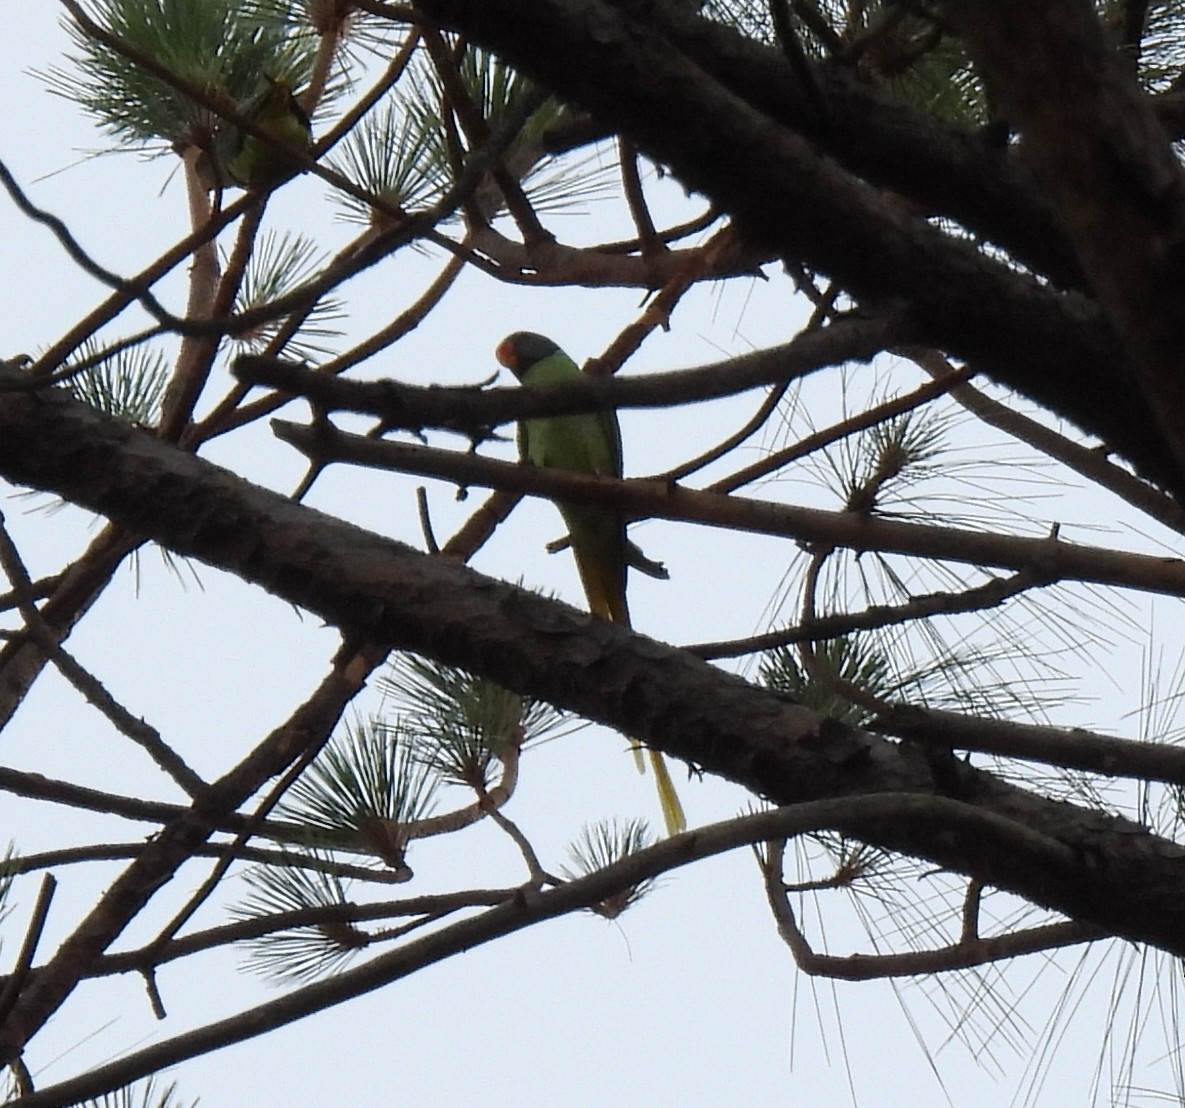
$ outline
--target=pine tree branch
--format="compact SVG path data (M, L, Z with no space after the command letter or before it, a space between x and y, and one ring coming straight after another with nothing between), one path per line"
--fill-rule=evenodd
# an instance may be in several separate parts
M1108 931L1185 953L1185 849L1118 817L1043 798L934 749L895 743L826 719L670 647L438 558L429 557L250 485L220 469L57 394L0 394L0 472L13 481L48 489L145 532L167 546L251 581L368 641L416 652L595 720L782 804L884 791L955 797L984 816L1004 821L1057 846L1057 861L1036 860L990 836L924 833L908 820L877 821L861 828L868 842L968 874ZM166 833L147 846L144 865L159 876L161 856L179 845ZM82 962L99 953L113 931L107 925ZM204 841L210 821L234 806L202 818L196 842ZM32 1011L46 1015L57 1004L38 1001ZM22 1019L16 1035L33 1028Z
M972 53L1021 135L1021 153L1046 191L1100 303L1131 356L1129 360L1161 432L1180 464L1185 467L1185 386L1180 369L1180 354L1185 345L1185 316L1179 311L1182 276L1185 271L1185 174L1169 140L1129 66L1119 57L1090 0L1054 0L1035 6L1021 0L1002 0L987 7L972 0L948 0L941 9L966 37Z
M360 966L292 991L282 997L129 1054L120 1059L12 1102L12 1108L63 1108L184 1060L254 1037L402 979L424 967L541 922L594 906L627 889L678 867L744 845L828 828L863 835L886 822L906 824L928 837L944 832L994 839L1018 857L1027 857L1050 873L1073 864L1073 852L1057 842L967 804L937 797L894 794L823 801L759 813L678 835L632 853L620 861L558 887L516 893L493 908L413 940Z
M1185 590L1185 560L1145 555L1062 541L1055 536L1036 538L900 521L851 511L827 511L670 485L660 480L596 477L485 458L468 452L450 451L350 434L328 426L309 427L275 420L272 427L278 435L317 462L340 461L419 476L433 476L465 486L476 484L556 499L610 505L630 519L663 518L794 539L801 543L921 556L1037 574L1048 583L1072 579L1176 596Z
M842 319L827 327L802 333L787 344L691 369L626 378L590 377L576 384L531 389L415 386L392 380L366 382L343 379L281 359L245 355L235 360L234 372L241 380L303 395L324 411L347 411L376 416L390 430L448 429L477 438L488 429L520 418L634 407L661 407L713 399L803 377L819 369L848 361L866 361L892 343L895 330L892 320L853 318Z
M1131 387L1127 356L1097 306L1082 296L1059 292L993 259L966 239L949 234L822 152L805 125L799 131L782 120L770 96L747 95L735 76L719 72L691 40L709 34L706 20L677 18L662 0L421 0L425 12L503 55L548 87L622 133L729 214L751 242L827 274L863 302L889 301L904 307L914 331L910 341L942 348L1101 438L1152 481L1185 496L1185 471L1162 436L1147 433L1156 424L1147 399ZM923 113L912 111L911 127L926 128ZM784 99L793 83L786 79L778 86ZM774 50L780 72L787 72L785 60ZM899 144L893 157L907 163Z

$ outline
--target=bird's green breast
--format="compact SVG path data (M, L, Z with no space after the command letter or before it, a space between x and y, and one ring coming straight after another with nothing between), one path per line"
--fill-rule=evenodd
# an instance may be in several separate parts
M579 415L549 417L524 421L524 456L537 466L608 476L621 476L620 439L615 412L599 412ZM558 353L533 365L523 377L523 383L531 387L547 386L582 379L582 371L565 355Z

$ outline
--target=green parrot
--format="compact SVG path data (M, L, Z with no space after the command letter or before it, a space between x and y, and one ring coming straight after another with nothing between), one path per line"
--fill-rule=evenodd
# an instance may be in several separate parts
M229 124L224 124L219 131L215 143L217 159L223 170L224 183L250 188L268 185L296 172L300 166L281 150ZM238 105L239 113L285 145L306 153L312 145L311 126L307 115L294 95L290 85L282 78L265 77L266 86L252 99Z
M664 568L648 560L627 538L623 516L606 507L556 502L568 529L570 543L591 613L630 627L626 593L627 569L632 565L654 576L666 577ZM520 422L518 438L521 459L539 466L620 478L623 472L621 440L616 412L606 411L584 414L531 419ZM581 369L551 340L533 332L515 332L497 346L496 357L524 386L535 387L582 379ZM670 834L685 830L686 818L660 751L648 751L665 821ZM634 750L640 772L645 769L640 746Z

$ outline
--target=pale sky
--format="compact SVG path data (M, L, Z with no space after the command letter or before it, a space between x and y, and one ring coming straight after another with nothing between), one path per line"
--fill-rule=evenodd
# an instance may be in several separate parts
M563 919L469 952L400 983L269 1035L186 1064L173 1074L183 1103L288 1108L338 1103L368 1108L391 1105L602 1106L922 1105L1088 1104L1115 973L1130 950L1078 951L984 973L996 996L1027 994L1017 1013L1020 1055L996 1037L978 1066L928 998L942 983L835 983L802 977L776 934L751 856L743 851L677 873L614 926L587 915ZM67 645L131 711L154 725L206 775L220 771L287 715L329 664L338 636L258 590L200 565L180 581L151 548L122 572ZM63 63L56 4L10 5L0 46L0 155L35 202L63 218L98 262L129 275L185 232L184 193L171 158L146 162L129 153L79 160L110 143L71 103L51 94L29 71ZM493 346L511 330L542 330L579 360L598 351L639 312L638 292L512 289L473 273L423 326L365 369L417 382L474 383L494 372ZM668 563L670 584L632 577L631 604L637 629L674 643L743 636L758 631L796 551L793 545L653 522L632 532L650 554ZM158 980L170 1018L154 1021L139 979L85 984L34 1043L26 1059L39 1087L274 995L225 951L166 966ZM616 814L660 820L650 778L637 778L620 737L589 727L529 753L509 815L526 831L548 868L559 869L582 822ZM0 741L0 763L123 793L176 800L176 791L61 680L47 674ZM679 305L671 333L652 336L629 371L683 367L790 338L806 315L783 278L702 288ZM0 199L0 241L5 242L0 356L37 351L103 298L104 290L67 261L48 232L28 221ZM523 503L474 562L476 569L583 603L568 556L549 556L542 547L564 529L550 504ZM679 414L623 414L627 473L658 472L741 424L759 401L753 395ZM459 839L416 845L409 858L417 880L382 896L510 882L526 876L510 842L484 826ZM309 502L389 536L422 546L411 480L339 467L320 480ZM0 505L34 576L56 570L98 530L90 516L3 487ZM0 797L0 843L13 839L22 853L94 841L139 841L146 827ZM1094 697L1073 718L1135 734L1141 642L1121 639L1087 686ZM351 334L362 334L408 302L442 263L401 259L348 288ZM216 442L205 455L261 483L288 492L303 473L299 458L261 426ZM1078 962L1100 969L1094 988L1076 1011L1043 1088L1024 1083L1026 1054ZM313 228L330 249L352 233L334 221L322 182L299 180L269 210L277 225ZM63 936L118 867L62 867L42 954ZM685 782L679 766L675 775L692 824L731 817L746 805L747 795L718 781ZM823 902L827 949L838 954L872 949L853 912L836 896ZM24 880L2 932L1 966L10 966L35 892L35 879ZM447 537L485 493L458 505L447 485L429 486L437 535ZM207 873L204 864L185 868L148 918L158 926ZM1113 508L1078 499L1045 511L1067 523L1111 525ZM566 216L554 224L571 241L592 240L604 228ZM811 419L822 426L839 412L823 386L810 393ZM1135 1086L1169 1089L1167 1067L1137 1068ZM183 306L182 272L164 288L175 311ZM1129 607L1131 620L1148 625L1146 600ZM1174 1049L1164 1041L1141 1055L1152 1060ZM1111 1103L1107 1067L1096 1103ZM150 937L141 922L120 946ZM588 220L607 220L612 204L599 205ZM937 1078L910 1024L930 1047ZM667 183L659 194L674 205L678 189ZM208 906L195 925L219 918ZM511 458L511 444L488 451Z

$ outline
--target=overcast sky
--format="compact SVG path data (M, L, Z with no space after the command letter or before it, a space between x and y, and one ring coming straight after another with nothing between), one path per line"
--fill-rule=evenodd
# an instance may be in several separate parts
M185 1103L284 1108L340 1103L365 1108L393 1105L763 1105L972 1106L1016 1103L1088 1104L1112 989L1127 950L1080 952L988 972L980 1020L1017 999L1013 1028L994 1037L977 1064L943 1016L942 983L840 984L803 978L774 930L751 855L741 851L676 874L615 925L585 915L559 920L465 954L348 1005L184 1066L175 1075ZM69 649L206 775L219 772L286 716L329 665L337 634L254 588L200 565L177 576L151 548L116 580L70 640ZM63 218L98 262L129 275L186 232L185 200L174 158L145 161L127 153L85 158L110 143L71 103L51 94L30 71L65 64L56 4L10 5L0 46L0 156L37 203ZM476 383L494 371L493 346L513 329L542 330L581 360L603 348L640 310L637 292L511 289L473 273L423 326L364 370L415 382ZM630 603L638 629L674 643L744 636L762 628L796 550L794 545L651 522L633 535L672 571L670 584L633 576ZM243 971L236 953L217 953L164 968L158 981L170 1018L155 1022L140 981L130 978L85 985L34 1043L26 1060L40 1086L276 994ZM554 870L583 822L615 814L644 816L661 826L650 778L638 778L618 736L588 727L530 752L510 811ZM48 673L0 740L0 762L102 788L176 801L177 791L56 676ZM698 290L678 307L671 332L651 337L630 371L688 366L790 338L806 316L785 280L745 280ZM42 349L105 294L68 261L50 235L0 199L0 240L6 249L0 312L0 356ZM564 530L550 504L525 502L476 559L475 568L583 603L571 560L543 549ZM627 472L658 472L738 427L758 401L752 397L678 413L623 415ZM485 826L457 839L416 845L409 893L511 882L526 876L510 842ZM389 536L422 546L412 481L341 468L320 480L309 502ZM83 549L99 526L88 515L4 488L0 505L34 575L52 572ZM139 841L149 828L0 797L0 840L12 838L23 853L93 841ZM351 335L361 335L403 307L440 267L441 258L401 259L348 288ZM1115 723L1138 702L1142 641L1119 633L1073 722L1107 722L1132 735L1136 722ZM279 491L291 491L303 473L299 458L261 426L214 443L205 455ZM1044 1087L1025 1083L1025 1056L1075 967L1099 968L1093 988L1077 1007ZM298 180L270 208L275 225L313 229L329 250L353 233L333 219L322 182ZM60 940L117 868L63 866L43 949ZM692 824L730 817L747 804L745 793L716 781L686 781L675 773ZM828 900L825 945L834 953L870 950L855 911ZM448 536L484 495L459 504L447 485L429 488L437 535ZM612 204L600 204L582 221L566 216L554 225L571 242L612 234ZM186 867L150 918L158 926L204 877L204 866ZM0 956L10 966L36 883L20 885ZM1072 501L1055 515L1067 522L1111 524L1111 512ZM810 394L812 421L823 425L840 410L822 388ZM1115 617L1116 627L1149 622L1147 603L1134 601ZM1168 1088L1167 1069L1137 1069L1136 1086ZM164 286L171 308L182 310L184 271ZM1170 1001L1148 993L1119 1006L1154 1010ZM679 191L670 183L652 188L674 211ZM120 945L142 942L153 932L141 921ZM921 901L931 894L925 878L902 892ZM1110 1103L1108 1061L1096 1103ZM215 904L193 926L216 922ZM513 457L511 443L488 452Z

